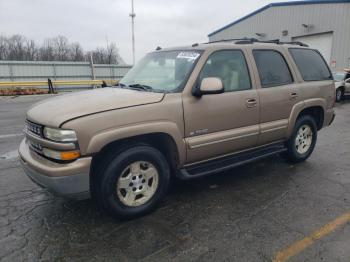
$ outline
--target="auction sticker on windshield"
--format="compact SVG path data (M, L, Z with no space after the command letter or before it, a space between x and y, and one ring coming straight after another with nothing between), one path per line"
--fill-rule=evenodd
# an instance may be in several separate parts
M182 59L195 60L200 54L196 52L180 52L177 57L177 59Z

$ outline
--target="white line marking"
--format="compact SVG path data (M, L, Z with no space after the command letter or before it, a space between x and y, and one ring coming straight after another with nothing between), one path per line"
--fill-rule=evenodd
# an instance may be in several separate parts
M0 135L0 139L7 138L16 137L25 135L22 133L16 133L14 134L10 134Z

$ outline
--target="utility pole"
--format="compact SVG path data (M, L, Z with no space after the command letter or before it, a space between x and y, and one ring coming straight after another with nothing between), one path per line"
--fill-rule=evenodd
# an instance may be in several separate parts
M136 14L135 15L134 8L134 0L131 0L131 12L130 16L132 20L132 49L133 61L133 65L135 65L135 44L134 27L134 22Z

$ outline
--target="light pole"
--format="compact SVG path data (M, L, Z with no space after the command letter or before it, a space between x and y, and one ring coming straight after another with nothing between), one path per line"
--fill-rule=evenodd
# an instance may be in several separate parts
M135 65L135 44L134 27L134 20L136 15L134 11L134 0L131 0L131 12L130 16L132 20L132 47L133 61L133 65Z

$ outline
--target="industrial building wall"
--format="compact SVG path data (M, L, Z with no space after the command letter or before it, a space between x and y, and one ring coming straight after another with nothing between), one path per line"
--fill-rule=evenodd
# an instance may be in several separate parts
M208 40L213 41L234 38L250 37L259 38L255 33L263 33L267 35L260 40L279 39L283 41L290 41L294 38L309 35L328 33L332 33L332 45L330 53L330 62L332 66L337 68L350 67L350 3L337 3L335 4L310 4L302 5L280 6L271 7L244 20L210 36ZM288 35L283 37L282 33L283 30L288 30ZM302 24L309 25L313 25L308 28L303 27Z
M121 78L130 70L131 66L122 66L106 64L94 64L92 68L91 63L81 62L54 62L10 61L0 61L0 81L35 81L46 80L49 78L53 80L91 80L95 75L95 79L102 79L107 80L112 79L117 80Z

